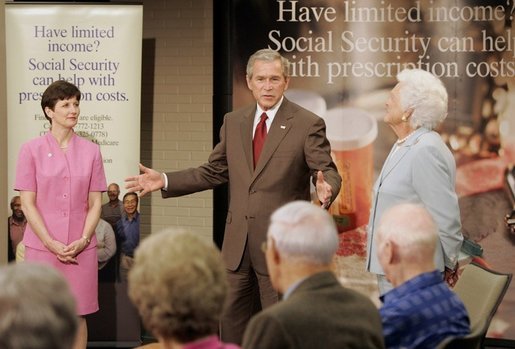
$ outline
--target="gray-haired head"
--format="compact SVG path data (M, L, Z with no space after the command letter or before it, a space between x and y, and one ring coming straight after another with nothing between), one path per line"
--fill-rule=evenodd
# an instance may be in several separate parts
M442 122L447 117L448 103L448 95L444 85L437 77L429 72L419 69L404 69L397 76L400 86L400 100L403 110L413 109L413 112L410 118L410 122L413 129L420 127L424 127L432 130Z
M253 69L255 61L258 60L268 62L272 62L278 60L281 62L283 76L287 79L289 78L289 74L290 66L289 60L276 51L271 49L262 49L255 52L248 60L246 70L246 74L248 79L252 78L253 73Z
M217 333L220 317L224 307L227 291L225 268L219 251L212 242L207 242L196 234L175 228L168 228L152 234L141 242L135 253L134 264L129 273L129 296L138 309L143 321L144 326L158 338L165 340L173 340L179 343L186 343Z
M25 262L16 264L13 263L0 267L0 348L5 349L68 349L73 346L78 326L78 319L75 302L67 283L63 277L54 269L46 265Z
M397 246L399 253L403 256L404 260L432 260L437 246L438 236L438 228L432 216L424 206L411 203L403 203L392 207L384 212L379 225L378 230L377 242L380 247L382 243L390 242Z
M317 206L306 201L293 201L279 208L272 214L270 224L268 230L268 237L273 239L276 250L284 257L315 265L327 265L331 263L338 248L338 233L333 219L327 211Z

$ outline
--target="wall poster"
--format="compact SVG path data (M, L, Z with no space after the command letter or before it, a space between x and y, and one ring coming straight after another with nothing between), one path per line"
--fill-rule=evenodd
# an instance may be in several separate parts
M292 75L287 96L331 122L327 138L344 137L345 142L331 142L335 161L347 160L351 170L339 168L345 183L339 198L353 216L351 222L341 222L340 247L338 260L340 276L344 283L377 298L375 277L365 272L366 230L370 205L371 188L396 137L393 132L383 121L388 94L396 83L395 76L403 68L419 68L430 71L442 79L449 93L449 115L438 131L453 152L457 165L457 185L464 236L482 246L484 262L496 271L513 273L515 269L515 230L508 227L505 217L513 213L513 175L506 177L515 162L515 2L511 0L498 1L446 0L415 1L407 0L364 1L338 0L233 0L234 20L233 39L233 109L254 102L245 82L245 67L248 57L257 50L266 47L279 51L290 59ZM515 284L512 283L490 326L488 337L515 339ZM351 178L359 178L356 184Z

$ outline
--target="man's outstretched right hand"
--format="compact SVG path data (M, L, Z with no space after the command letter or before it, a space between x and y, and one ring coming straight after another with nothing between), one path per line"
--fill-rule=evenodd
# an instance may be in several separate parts
M136 176L128 177L125 180L125 188L130 192L138 192L140 197L150 192L151 192L163 189L164 185L164 181L161 173L154 170L146 167L139 163L139 167L141 174Z

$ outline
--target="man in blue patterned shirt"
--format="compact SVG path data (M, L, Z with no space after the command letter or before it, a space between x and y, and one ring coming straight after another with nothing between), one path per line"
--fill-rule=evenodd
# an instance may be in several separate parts
M378 230L378 256L387 278L395 288L381 296L383 305L380 311L385 339L386 348L420 349L424 348L433 349L446 337L462 337L470 333L470 325L467 312L462 302L444 281L442 273L436 269L434 262L435 248L442 248L439 242L437 226L429 213L423 206L412 204L402 204L393 207L384 214Z
M140 218L138 210L137 211L139 199L137 193L129 192L123 196L123 203L124 211L121 218L116 224L116 231L117 245L120 252L119 274L123 281L127 280L128 271L130 270L134 262L134 252L139 244L140 238Z

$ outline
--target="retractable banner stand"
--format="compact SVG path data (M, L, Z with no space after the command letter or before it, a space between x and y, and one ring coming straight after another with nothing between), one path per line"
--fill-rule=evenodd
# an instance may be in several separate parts
M512 212L515 194L515 174L511 169L515 160L515 0L491 1L453 0L430 1L394 0L387 1L307 0L232 0L233 25L232 29L233 109L255 102L246 85L245 68L248 57L258 49L269 48L279 51L290 60L292 77L286 96L325 119L335 161L343 180L339 198L330 208L339 228L338 272L345 284L365 292L378 301L375 277L365 271L366 245L366 227L371 204L372 186L396 138L392 130L383 122L386 101L400 71L405 68L420 68L431 72L441 78L449 93L449 114L439 132L454 154L457 165L457 185L464 236L481 246L469 245L461 261L468 262L472 253L476 259L501 272L515 272L515 216ZM489 337L515 339L515 284L512 283L490 326Z
M119 183L122 189L124 178L136 170L140 156L140 123L142 32L142 16L143 8L141 4L120 5L116 4L32 3L6 3L6 21L8 140L8 187L13 188L17 157L21 144L48 132L50 125L46 119L40 105L42 94L48 85L57 80L66 80L76 85L82 93L79 122L74 129L77 134L100 145L107 181ZM89 341L139 342L140 334L139 319L126 294L126 283L113 281L99 283L100 311L88 319Z

